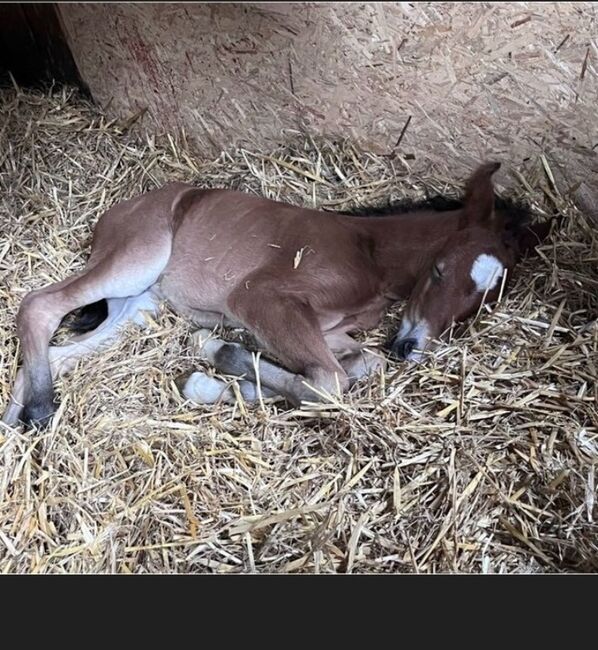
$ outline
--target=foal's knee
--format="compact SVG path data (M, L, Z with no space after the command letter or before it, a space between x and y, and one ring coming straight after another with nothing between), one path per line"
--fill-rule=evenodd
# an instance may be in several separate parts
M42 290L36 290L29 293L24 297L18 311L16 321L18 334L21 335L34 328L36 329L41 328L45 329L54 326L54 330L60 323L60 316L56 316L57 311L52 297Z

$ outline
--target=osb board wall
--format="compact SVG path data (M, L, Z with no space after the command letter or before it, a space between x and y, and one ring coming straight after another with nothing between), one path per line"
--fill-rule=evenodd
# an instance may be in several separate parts
M367 149L404 156L411 167L433 167L459 174L487 156L515 164L541 151L556 157L573 178L598 179L597 3L432 3L308 3L116 4L63 4L59 7L77 64L94 97L114 116L129 116L147 107L140 126L153 131L175 131L183 127L199 154L210 156L232 145L265 149L302 130L321 135L351 137Z

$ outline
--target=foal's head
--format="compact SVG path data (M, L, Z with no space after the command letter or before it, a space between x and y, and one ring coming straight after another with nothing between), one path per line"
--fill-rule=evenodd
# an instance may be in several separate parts
M496 203L491 176L500 168L500 163L488 163L479 167L468 180L463 206L456 216L458 220L457 230L423 268L409 300L398 332L390 344L391 353L398 358L417 361L422 358L422 352L454 322L462 321L476 312L482 303L495 301L499 296L505 273L510 277L510 272L525 252L539 243L548 234L549 223L528 225L520 210L512 212Z

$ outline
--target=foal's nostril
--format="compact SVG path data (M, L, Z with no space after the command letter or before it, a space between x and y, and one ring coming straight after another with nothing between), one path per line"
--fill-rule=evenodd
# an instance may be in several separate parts
M415 347L416 347L417 341L415 338L406 338L398 341L396 343L393 347L393 350L397 357L401 359L406 359Z
M395 337L391 336L384 341L382 345L382 349L387 350L385 351L392 352L394 349L394 343L396 339Z

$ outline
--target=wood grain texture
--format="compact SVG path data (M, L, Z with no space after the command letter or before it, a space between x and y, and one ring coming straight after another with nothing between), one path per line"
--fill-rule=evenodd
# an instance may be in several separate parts
M64 4L59 7L76 60L95 97L115 116L130 116L144 107L149 108L139 126L156 132L184 130L199 154L210 156L232 146L270 147L299 131L348 138L377 153L396 153L414 170L429 169L446 174L465 173L480 160L489 157L513 164L542 153L575 179L597 177L596 147L598 140L596 109L598 105L596 15L598 3L341 3L307 2L303 3L193 4Z

